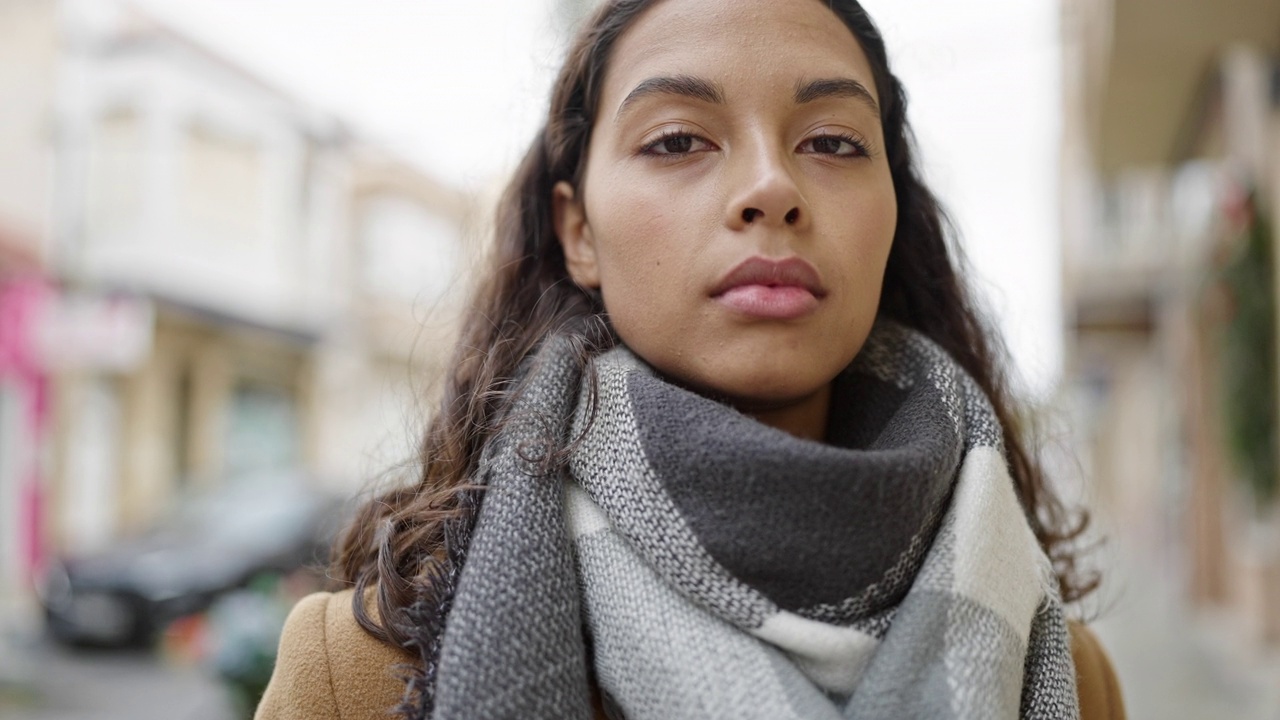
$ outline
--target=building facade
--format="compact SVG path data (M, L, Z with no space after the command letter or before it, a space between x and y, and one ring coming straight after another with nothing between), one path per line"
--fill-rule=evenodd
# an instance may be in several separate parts
M1172 578L1175 596L1155 601L1188 611L1191 636L1213 636L1214 651L1244 670L1262 668L1280 647L1280 508L1263 488L1276 483L1276 386L1275 263L1245 257L1251 237L1265 256L1276 243L1274 215L1280 204L1280 4L1268 1L1143 0L1072 0L1063 3L1065 110L1062 153L1063 300L1069 320L1064 398L1079 432L1077 446L1110 532L1124 537L1138 570ZM1235 282L1242 268L1254 279L1251 291ZM1259 413L1257 420L1240 421L1243 411Z
M47 505L48 446L54 430L50 407L52 390L50 374L36 344L36 326L55 293L48 273L47 241L52 231L52 153L47 138L54 109L53 85L57 64L57 8L48 2L19 0L0 4L0 106L5 108L0 126L0 652L12 627L31 613L29 588L36 578L44 552L43 521Z
M412 428L419 424L432 381L447 347L469 254L470 199L359 138L354 131L124 3L101 0L21 0L0 5L0 83L6 107L0 147L0 238L20 237L34 269L3 287L0 338L5 410L0 442L40 460L4 459L0 490L29 506L27 526L0 524L9 615L31 610L40 565L55 554L89 552L150 525L178 497L232 483L301 474L328 490L351 495L382 470L412 459ZM23 354L5 332L22 321ZM34 67L42 79L21 81ZM14 107L27 109L10 123Z

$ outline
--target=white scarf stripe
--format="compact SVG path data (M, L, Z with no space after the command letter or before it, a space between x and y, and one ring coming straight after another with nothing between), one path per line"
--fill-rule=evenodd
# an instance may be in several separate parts
M1015 495L1003 457L994 448L978 447L970 452L962 465L953 504L957 547L968 549L956 556L953 591L991 609L1015 629L1024 648L1028 640L1031 620L1046 594L1044 582L1048 560L1040 550Z

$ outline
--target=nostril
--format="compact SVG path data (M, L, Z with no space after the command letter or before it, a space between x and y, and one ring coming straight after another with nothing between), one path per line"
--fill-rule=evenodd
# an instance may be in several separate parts
M799 217L799 208L793 208L785 215L784 219L787 224L794 224L798 221Z
M747 208L743 210L742 217L745 222L750 223L754 220L757 215L762 213L760 210L753 208Z

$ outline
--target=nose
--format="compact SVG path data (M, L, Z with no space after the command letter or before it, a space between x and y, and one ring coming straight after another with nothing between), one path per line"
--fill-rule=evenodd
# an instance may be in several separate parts
M725 216L726 224L733 230L744 230L754 225L800 229L807 226L810 221L810 211L798 186L784 151L760 143L758 147L731 159L730 179L732 189Z

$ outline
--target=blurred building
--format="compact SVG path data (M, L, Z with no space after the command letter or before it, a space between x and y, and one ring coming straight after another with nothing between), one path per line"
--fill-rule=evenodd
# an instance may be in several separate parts
M271 473L303 473L333 490L350 493L396 461L411 460L421 405L448 347L472 203L468 198L360 138L350 129L123 3L104 0L5 0L0 3L0 431L0 592L0 612L29 604L33 576L52 553L89 551L148 524L180 493Z
M4 107L0 128L0 623L15 617L41 559L47 453L53 425L50 415L50 376L35 342L35 327L54 292L48 273L47 243L52 231L52 148L48 140L53 112L52 82L57 50L54 9L44 2L0 2L0 107Z
M1170 579L1193 624L1211 625L1221 647L1245 665L1274 654L1280 643L1280 507L1264 488L1274 487L1277 446L1273 419L1280 403L1275 381L1274 267L1260 273L1268 290L1245 297L1232 284L1233 267L1250 268L1249 238L1256 238L1263 257L1275 247L1275 216L1280 200L1280 3L1270 0L1064 0L1064 115L1062 159L1064 299L1068 321L1066 397L1073 411L1085 473L1095 481L1097 505L1136 562ZM1241 356L1234 328L1250 309L1265 320L1259 352ZM1243 400L1262 411L1263 421L1232 431L1242 372L1259 378ZM1250 444L1263 452L1265 463L1243 464L1234 449Z

